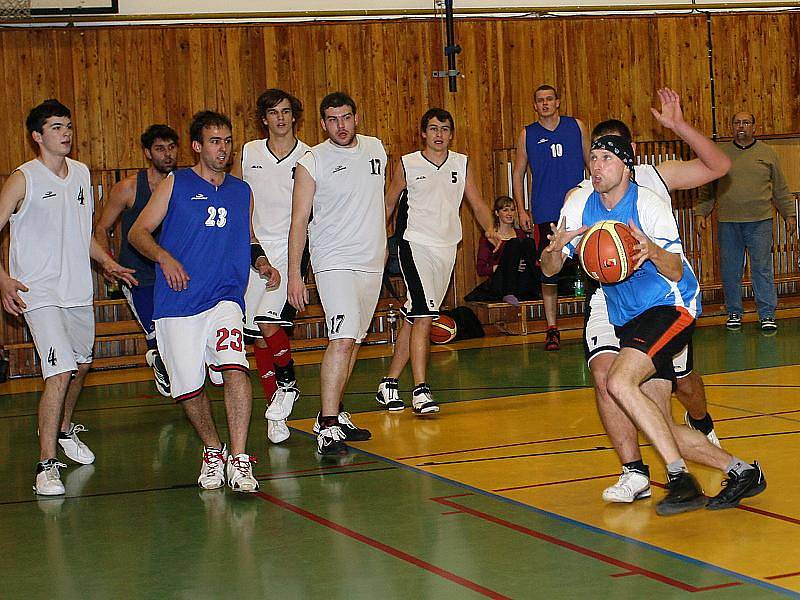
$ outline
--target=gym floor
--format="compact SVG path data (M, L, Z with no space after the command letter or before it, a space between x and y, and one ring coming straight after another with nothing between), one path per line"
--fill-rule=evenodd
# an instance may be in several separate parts
M430 383L444 408L436 416L420 418L407 409L398 415L380 411L374 401L375 387L389 364L388 347L366 347L348 389L346 404L356 423L373 431L373 440L355 445L348 457L320 461L310 432L319 402L319 353L297 353L298 379L302 394L293 414L291 439L277 447L266 442L262 392L256 382L250 444L262 492L251 495L199 490L196 485L202 447L177 406L157 394L151 382L100 385L85 389L75 417L90 430L81 437L98 455L95 465L62 468L66 498L36 498L31 489L37 452L35 393L0 396L0 509L2 598L469 598L669 598L697 592L705 598L800 597L800 486L791 466L800 450L800 372L796 350L800 341L800 320L782 320L776 336L764 337L753 323L734 333L719 326L699 328L695 335L695 368L704 375L710 411L724 447L742 458L761 461L768 483L766 492L735 509L716 512L701 510L672 517L656 517L653 506L663 494L664 468L644 440L643 453L653 472L654 498L629 505L606 505L599 493L617 478L620 467L599 422L579 340L566 340L557 355L521 338L486 339L437 348L431 355ZM719 492L722 474L692 466L709 495ZM224 411L219 390L212 389L214 412L224 438ZM407 399L411 381L400 382Z

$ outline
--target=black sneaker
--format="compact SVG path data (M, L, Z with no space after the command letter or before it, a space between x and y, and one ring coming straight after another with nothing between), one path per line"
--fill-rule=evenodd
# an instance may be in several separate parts
M694 477L689 472L682 472L669 480L666 485L667 493L666 497L659 502L656 507L656 511L658 515L663 516L673 515L698 509L706 505L708 499L703 493L702 489Z
M343 455L348 454L348 448L343 442L345 438L342 429L338 426L335 425L327 427L321 428L317 436L317 445L318 443L317 453L322 456Z
M708 510L718 510L736 507L743 498L748 498L758 495L766 489L767 485L763 472L758 462L756 460L752 465L754 469L749 469L738 475L735 471L730 471L727 478L722 483L723 488L718 495L710 499L707 505Z
M548 328L546 333L545 348L544 346L545 351L560 351L560 333L557 327L552 326Z
M351 421L349 413L343 411L338 413L337 417L338 423L338 427L344 437L342 439L349 442L358 441L365 441L371 439L371 432L366 429L359 428ZM313 427L313 432L319 434L322 430L320 422L320 414L318 413L315 423Z
M726 328L730 330L737 330L741 329L742 325L742 318L740 314L736 313L730 313L727 320L725 324Z
M767 333L773 333L777 331L777 325L775 320L773 316L768 316L760 320L760 327L762 332Z

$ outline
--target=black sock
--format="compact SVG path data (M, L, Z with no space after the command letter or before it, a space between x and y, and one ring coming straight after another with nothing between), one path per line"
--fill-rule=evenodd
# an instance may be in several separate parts
M319 420L321 429L333 426L338 426L338 416L320 416Z
M649 466L644 463L642 459L623 464L623 466L629 470L633 470L643 474L649 478L650 474Z
M423 382L414 387L412 394L414 394L415 395L424 391L428 391L429 387L427 383Z
M701 432L705 435L708 435L714 428L714 424L712 419L709 413L706 414L703 418L698 420L693 418L689 414L689 421L693 428Z

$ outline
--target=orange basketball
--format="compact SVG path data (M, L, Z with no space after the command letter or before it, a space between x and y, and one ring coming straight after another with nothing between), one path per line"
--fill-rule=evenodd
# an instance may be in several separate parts
M634 246L639 243L628 226L618 221L606 220L597 223L585 232L579 244L577 253L582 267L589 276L602 283L616 283L627 279L633 272L634 262L631 257L635 254Z
M455 321L450 317L446 315L440 315L438 320L433 321L430 332L430 342L437 344L445 344L453 340L457 333L457 327Z

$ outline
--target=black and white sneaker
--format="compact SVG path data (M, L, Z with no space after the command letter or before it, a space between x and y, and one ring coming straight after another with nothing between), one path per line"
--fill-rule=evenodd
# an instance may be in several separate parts
M317 430L317 453L323 456L340 455L344 455L348 453L348 449L344 442L345 438L344 433L340 427L336 425L323 428Z
M673 515L698 509L706 505L708 499L704 494L702 489L694 477L689 472L682 472L670 478L666 485L667 493L666 497L659 502L656 507L656 511L658 515L663 516Z
M170 397L170 383L168 373L157 349L149 349L145 356L147 364L153 369L155 386L160 394L167 397Z
M768 316L760 320L760 327L762 332L767 333L772 333L777 331L777 324L773 316Z
M722 483L723 488L718 495L709 500L707 506L708 510L718 510L736 507L742 499L755 496L763 492L768 487L759 462L755 461L752 465L753 469L748 469L740 474L730 470L727 478Z
M390 411L400 411L404 410L405 406L399 395L399 383L397 379L387 377L382 379L379 385L376 397L377 402L383 407Z
M371 431L357 427L352 421L349 413L342 411L337 414L338 426L344 436L344 441L352 442L355 441L365 441L371 439ZM314 433L319 434L322 430L320 422L320 414L318 412L315 423L312 429Z
M740 314L736 313L730 313L727 320L725 324L726 328L730 330L737 330L741 329L742 325L742 319Z
M439 412L440 408L437 402L433 398L430 388L427 384L423 383L414 388L412 396L412 401L413 409L416 414L429 414Z

